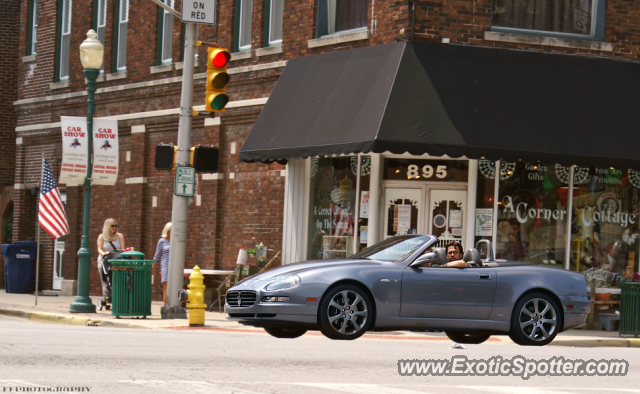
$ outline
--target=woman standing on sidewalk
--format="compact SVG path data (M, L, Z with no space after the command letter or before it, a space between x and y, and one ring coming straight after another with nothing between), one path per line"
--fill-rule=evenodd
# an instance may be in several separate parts
M165 225L165 226L162 232L162 235L157 244L156 253L155 251L154 260L160 260L161 274L161 279L163 294L163 305L166 306L167 285L168 275L169 257L170 247L171 225L171 221Z
M117 232L118 226L116 219L112 218L107 218L104 224L102 234L100 234L97 240L97 249L99 254L98 261L98 268L102 284L103 300L102 298L100 310L103 305L110 309L109 301L110 303L111 292L109 287L107 274L103 270L103 260L109 257L110 253L121 251L125 248L125 243L123 234ZM110 258L117 258L115 255Z

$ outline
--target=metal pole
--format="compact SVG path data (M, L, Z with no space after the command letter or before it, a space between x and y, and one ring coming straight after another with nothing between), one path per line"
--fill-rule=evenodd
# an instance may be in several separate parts
M177 293L183 288L187 227L187 218L188 198L174 195L172 210L172 231L170 243L169 267L167 291L167 306L162 308L162 318L186 318L186 310L182 308ZM192 108L194 72L194 61L196 44L195 40L197 24L186 23L185 36L184 65L183 71L178 140L178 150L176 158L176 165L189 165L191 138Z
M495 178L494 189L494 194L493 215L492 232L492 236L493 256L497 256L497 224L499 216L498 208L499 208L498 201L499 203L499 185L501 173L501 169L500 160L495 162L495 173L494 180Z
M565 243L565 269L568 270L570 269L571 243L571 229L573 206L573 199L574 177L574 172L575 168L572 164L570 167L569 181L568 183L567 210L566 224ZM576 263L576 267L578 266Z
M88 151L87 174L84 185L83 234L82 232L81 247L78 252L79 259L78 270L78 293L76 298L70 306L70 312L85 313L96 313L96 307L92 302L89 296L90 276L90 270L92 253L89 246L90 205L92 168L93 142L93 115L95 111L94 97L95 91L95 81L101 71L98 69L85 69L84 73L88 83L87 89L88 95L87 129L88 139Z
M353 243L352 254L358 253L359 245L358 239L359 231L359 218L360 198L361 168L361 163L362 157L360 153L356 156L358 161L357 167L356 186L355 210L353 215L354 219L353 226Z
M376 153L371 152L371 162L370 185L369 211L367 247L372 246L380 240L385 238L385 232L379 238L379 233L380 213L381 209L380 202L381 201L380 194L381 192L380 187L381 155Z
M477 194L478 166L478 160L474 159L469 159L469 167L467 193L468 193L467 200L467 212L464 218L466 227L465 232L465 249L474 248L475 241L476 199ZM464 211L462 215L465 215Z
M37 247L36 270L36 286L34 294L35 296L35 306L37 306L38 295L39 281L39 266L40 244L40 231L41 227L38 221L37 240ZM42 156L41 173L39 185L39 194L41 195L40 191L42 186L42 178L44 167L44 156ZM40 204L38 204L38 214L40 209Z

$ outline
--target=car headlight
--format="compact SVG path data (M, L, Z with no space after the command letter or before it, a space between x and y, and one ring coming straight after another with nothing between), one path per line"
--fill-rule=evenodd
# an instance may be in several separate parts
M289 276L281 277L266 286L265 290L270 291L274 291L293 288L299 285L301 281L300 277L296 275L291 275Z

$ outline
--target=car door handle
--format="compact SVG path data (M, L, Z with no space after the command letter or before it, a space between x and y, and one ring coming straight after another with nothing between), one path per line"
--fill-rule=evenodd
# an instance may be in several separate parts
M491 280L491 276L490 275L485 273L483 274L484 273L479 273L478 275L479 279L484 280Z

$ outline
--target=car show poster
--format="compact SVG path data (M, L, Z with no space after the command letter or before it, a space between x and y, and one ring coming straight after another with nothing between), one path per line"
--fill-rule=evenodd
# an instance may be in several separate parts
M475 236L492 236L493 224L493 208L486 208L480 209L476 209L475 232Z
M97 185L115 185L117 180L119 159L118 126L118 121L115 119L95 118L93 129L93 163L92 184Z
M59 184L75 185L82 184L87 176L88 150L87 121L85 117L73 117L61 116L62 146L62 160Z

